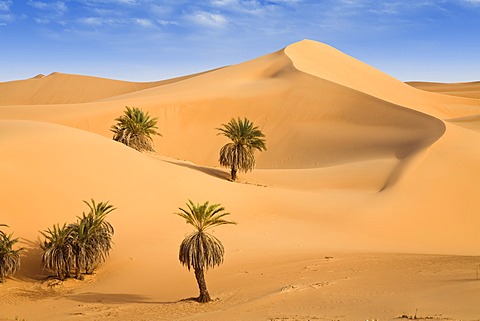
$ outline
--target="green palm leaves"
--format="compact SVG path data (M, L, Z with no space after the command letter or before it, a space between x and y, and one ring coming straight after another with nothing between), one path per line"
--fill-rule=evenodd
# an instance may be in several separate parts
M113 139L137 150L141 152L144 151L149 151L154 152L152 135L162 135L157 131L158 127L156 126L158 118L150 118L149 113L135 107L131 108L127 106L123 115L114 120L118 122L110 128L114 134Z
M20 267L20 258L19 254L22 249L18 249L14 250L13 247L18 241L18 238L13 238L13 234L7 234L0 229L0 283L3 283L6 277L12 276ZM4 224L0 224L0 227L9 227Z
M75 254L76 277L81 278L81 272L92 273L94 268L99 264L105 261L108 256L112 243L112 238L114 230L111 224L105 220L106 216L115 209L113 206L102 202L96 204L92 198L92 205L85 201L84 202L90 209L88 214L83 213L78 219L76 223L70 225L69 227L72 231L72 242Z
M255 166L255 160L254 153L255 149L262 151L266 150L266 144L264 139L265 135L245 117L243 121L239 118L236 121L233 117L228 124L222 124L223 128L216 128L220 131L219 135L224 135L233 141L221 147L219 161L222 166L231 168L231 179L235 182L237 171L247 172L253 170Z
M42 246L44 252L42 256L42 261L44 268L51 270L62 280L69 276L73 269L77 278L82 278L82 273L92 273L95 268L107 258L112 244L112 238L114 231L112 225L105 220L106 216L115 209L113 206L103 202L97 203L92 199L91 204L85 201L84 202L91 210L87 213L82 213L75 223L61 226L58 224L40 233L46 238Z
M44 243L40 245L43 251L44 251L42 257L42 264L45 269L51 270L56 274L59 279L63 280L67 277L70 277L71 268L74 264L74 254L72 240L72 231L65 223L62 227L58 224L54 225L52 229L48 228L47 230L40 232L45 238Z
M234 222L228 221L223 218L230 214L223 211L225 209L218 204L210 205L208 201L203 204L194 204L190 199L187 204L188 209L178 208L181 212L175 214L185 219L186 223L191 225L197 230L185 237L180 246L179 255L179 259L182 265L186 266L189 270L193 267L200 291L199 302L207 302L211 300L208 292L204 275L204 271L219 265L223 263L224 253L224 248L221 242L214 236L205 231L213 227L228 224L237 224Z

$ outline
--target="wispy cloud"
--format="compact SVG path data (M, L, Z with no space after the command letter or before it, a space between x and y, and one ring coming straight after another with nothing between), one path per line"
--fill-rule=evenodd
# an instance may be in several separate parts
M116 20L112 19L107 19L100 17L83 17L85 18L80 18L79 21L81 23L89 26L93 26L112 25L116 23Z
M91 6L102 5L134 5L139 4L139 0L79 0L79 2L85 5Z
M228 23L228 21L226 17L221 14L217 13L213 13L204 11L198 11L188 15L189 19L195 23L201 25L217 28L224 28Z
M36 9L42 10L53 11L58 13L62 13L66 11L67 11L67 7L65 3L61 1L51 2L35 1L31 1L31 0L27 2L27 4Z
M147 28L153 28L155 25L151 20L143 18L134 18L134 23L142 27Z
M0 11L9 11L11 6L13 2L10 0L3 0L1 1L0 2Z
M480 6L480 0L461 0L462 2L476 6Z
M3 27L12 22L15 20L15 16L10 12L10 6L12 5L12 1L8 0L2 0L4 1L0 1L0 26Z

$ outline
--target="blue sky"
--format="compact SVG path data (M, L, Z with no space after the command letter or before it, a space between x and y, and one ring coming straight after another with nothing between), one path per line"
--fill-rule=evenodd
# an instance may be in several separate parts
M30 78L40 73L47 74L55 71L134 81L153 81L203 71L248 60L280 49L289 44L306 38L324 42L403 81L416 80L451 82L480 80L480 0L198 0L14 0L0 0L0 81Z

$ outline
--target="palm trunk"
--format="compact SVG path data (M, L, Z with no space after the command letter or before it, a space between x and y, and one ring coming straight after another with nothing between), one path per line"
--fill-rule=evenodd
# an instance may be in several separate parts
M200 295L198 298L198 302L203 303L205 303L211 301L211 299L209 293L208 293L203 269L195 269L195 276L199 287Z
M231 179L232 181L236 181L237 175L236 176L237 170L235 166L236 165L232 165L231 170Z

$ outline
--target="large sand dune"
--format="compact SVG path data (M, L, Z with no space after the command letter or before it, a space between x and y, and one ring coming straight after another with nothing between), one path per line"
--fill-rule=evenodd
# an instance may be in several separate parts
M306 40L254 60L200 74L157 83L139 84L88 77L57 74L42 78L0 84L0 177L4 186L0 200L1 223L7 223L26 247L20 272L0 287L0 319L53 320L85 319L178 320L389 320L416 313L430 318L475 320L479 314L478 283L475 273L480 252L478 182L480 178L479 100L426 92L407 85L324 44ZM87 208L81 201L92 198L112 203L118 209L109 216L115 228L115 246L110 259L96 274L82 282L71 280L51 288L44 279L49 273L41 270L38 245L39 231L58 223L71 222ZM190 228L173 213L188 200L222 202L238 225L220 227L214 231L226 246L226 264L207 275L211 293L220 300L204 305L182 300L197 294L194 276L179 265L176 250ZM268 151L257 155L258 165L255 172L241 175L239 184L227 181L228 171L217 167L218 150L227 141L214 129L234 117L248 117L266 133ZM111 140L110 127L126 106L138 106L158 118L162 137L154 138L158 155L142 154ZM75 91L69 81L31 85L48 78L65 77L75 82Z

